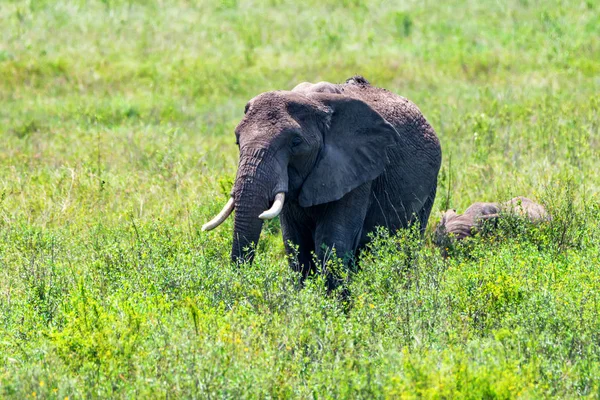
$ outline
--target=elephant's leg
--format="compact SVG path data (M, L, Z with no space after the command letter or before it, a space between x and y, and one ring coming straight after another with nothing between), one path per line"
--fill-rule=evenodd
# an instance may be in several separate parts
M425 231L428 221L436 196L437 184L436 184L428 197L418 215L419 218L421 235L424 235Z
M331 257L334 249L337 257L343 261L344 267L353 261L360 241L369 203L371 186L371 182L367 182L344 196L343 198L336 202L329 203L319 206L314 241L318 259L324 266ZM333 289L336 285L334 276L326 271L329 289Z
M287 205L285 211L280 214L280 218L282 233L286 252L290 257L290 265L292 269L302 274L302 279L305 279L308 274L315 269L312 258L315 250L313 236L314 224L301 208Z

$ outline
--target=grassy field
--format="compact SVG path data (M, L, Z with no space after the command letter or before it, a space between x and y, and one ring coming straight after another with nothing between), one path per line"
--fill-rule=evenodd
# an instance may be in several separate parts
M0 1L0 398L254 398L277 397L324 398L516 398L600 396L600 5L593 1L528 0L371 2L364 0L246 1L122 0ZM350 294L344 302L326 292L318 276L301 288L286 263L277 220L266 225L255 265L238 268L229 264L232 222L211 233L200 232L200 226L220 209L231 188L238 158L233 132L248 99L267 90L290 89L301 81L343 81L355 73L415 101L437 131L445 154L431 225L446 206L463 210L474 201L495 201L523 195L542 201L554 216L552 223L533 226L518 220L505 221L496 235L481 237L451 249L445 261L431 243L431 227L423 241L410 230L392 237L381 231L357 273L350 274L344 287Z

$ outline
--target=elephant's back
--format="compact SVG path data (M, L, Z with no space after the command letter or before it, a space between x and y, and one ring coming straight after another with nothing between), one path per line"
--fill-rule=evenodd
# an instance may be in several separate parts
M406 98L384 89L372 86L367 83L355 83L351 78L349 82L338 86L343 94L359 99L365 102L376 111L387 121L391 124L405 140L410 142L420 149L427 148L426 153L431 156L438 157L441 161L441 153L440 144L433 128L427 121L418 107L411 101Z

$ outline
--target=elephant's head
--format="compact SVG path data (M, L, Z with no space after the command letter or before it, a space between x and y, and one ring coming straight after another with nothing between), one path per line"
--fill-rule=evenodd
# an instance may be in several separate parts
M231 257L235 262L241 259L252 260L252 254L247 254L244 249L250 245L258 242L264 219L275 218L282 210L285 202L293 201L303 207L309 207L338 200L351 190L381 174L387 162L386 148L398 142L398 132L366 103L339 93L330 93L336 90L308 90L304 87L293 91L280 91L264 93L247 102L244 117L235 130L236 140L240 152L238 170L230 200L219 215L203 226L203 230L213 229L225 220L235 208L233 247Z

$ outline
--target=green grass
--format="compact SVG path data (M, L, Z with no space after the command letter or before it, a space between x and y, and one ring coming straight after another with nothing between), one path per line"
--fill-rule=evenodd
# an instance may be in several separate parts
M109 0L97 1L3 0L0 11L0 397L26 398L283 397L346 398L350 397L505 398L600 396L600 384L600 6L593 1L436 1L391 3L361 1L175 1ZM518 220L505 221L496 235L482 237L452 248L446 261L431 244L429 229L424 241L410 231L391 236L381 231L359 271L346 276L347 300L326 294L322 278L311 278L302 289L285 262L278 221L265 226L256 263L239 269L229 264L231 221L215 232L203 233L199 229L225 202L235 173L237 159L233 131L249 98L268 90L289 89L302 81L342 81L355 73L414 101L437 130L445 156L431 224L446 206L463 210L474 201L502 201L521 194L546 203L555 220L535 227Z

